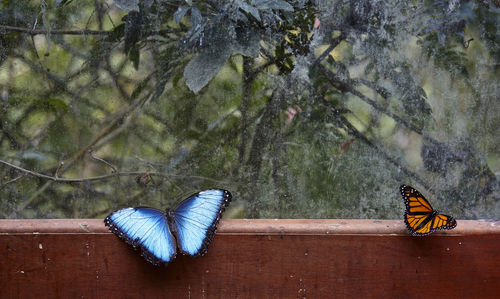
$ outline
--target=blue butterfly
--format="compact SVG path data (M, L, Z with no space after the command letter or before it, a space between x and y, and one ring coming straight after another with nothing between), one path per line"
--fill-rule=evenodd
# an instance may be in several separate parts
M104 223L114 233L136 249L141 248L141 255L154 265L167 264L176 257L177 249L183 254L194 256L202 255L207 252L208 246L212 241L219 221L225 209L233 198L229 191L218 189L211 189L198 192L184 200L173 210L168 209L164 212L157 209L146 207L125 208L114 212L105 218Z

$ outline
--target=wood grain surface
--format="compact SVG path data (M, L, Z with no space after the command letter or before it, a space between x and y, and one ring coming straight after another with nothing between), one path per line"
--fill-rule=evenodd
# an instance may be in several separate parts
M423 237L411 237L407 233L401 220L223 220L207 255L195 259L180 255L166 267L156 267L148 263L133 249L108 231L101 220L79 219L48 220L0 220L0 298L250 298L381 298L498 298L500 290L500 260L498 256L500 245L500 223L491 221L459 221L456 229Z

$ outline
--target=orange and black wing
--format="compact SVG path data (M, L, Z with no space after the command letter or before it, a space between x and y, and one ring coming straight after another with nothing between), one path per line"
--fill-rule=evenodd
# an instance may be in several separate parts
M404 220L408 230L413 236L424 236L432 233L433 231L441 229L453 229L456 225L456 220L451 216L440 214L434 210L428 201L423 196L420 192L410 186L403 185L399 188L405 202L406 208Z
M412 187L403 184L400 188L401 195L402 195L405 202L406 208L406 212L411 213L425 213L429 214L434 211L432 207L429 202L425 199L421 193Z

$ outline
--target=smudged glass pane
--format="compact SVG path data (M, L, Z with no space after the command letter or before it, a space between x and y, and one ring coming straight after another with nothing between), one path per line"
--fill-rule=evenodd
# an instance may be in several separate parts
M253 1L118 1L1 1L0 10L0 218L99 218L118 208L143 205L166 209L190 194L206 188L223 188L232 191L234 199L225 216L233 218L401 218L404 205L398 190L401 183L416 187L436 208L459 219L498 218L500 207L500 100L499 4L476 1Z

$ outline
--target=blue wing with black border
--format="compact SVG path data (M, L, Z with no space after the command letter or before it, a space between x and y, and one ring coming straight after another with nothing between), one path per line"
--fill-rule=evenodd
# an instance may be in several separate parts
M141 255L155 265L169 262L176 256L176 242L169 228L167 219L165 213L156 209L144 207L138 207L136 208L127 208L116 211L112 213L104 220L105 224L114 233L136 249L141 247Z
M199 192L182 201L177 208L171 213L175 227L174 232L176 236L179 249L185 254L193 256L203 255L207 250L210 243L213 239L218 223L226 207L232 199L231 193L228 190L214 189Z

